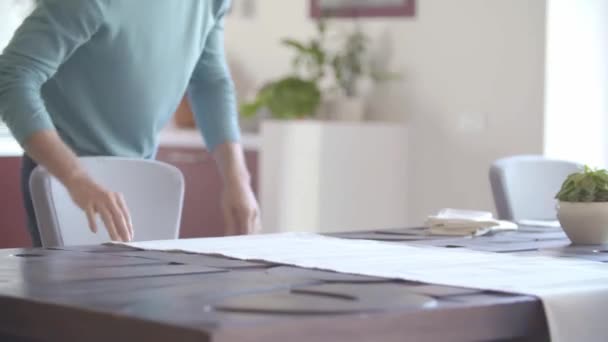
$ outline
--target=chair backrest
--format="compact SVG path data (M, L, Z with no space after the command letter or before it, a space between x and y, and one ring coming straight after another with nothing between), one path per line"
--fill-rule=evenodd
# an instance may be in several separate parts
M524 155L510 157L498 160L491 166L489 175L495 203L499 219L516 221L523 220L556 220L556 202L554 198L567 176L581 170L582 165L572 162L545 158L541 156Z
M123 193L134 224L134 241L177 239L179 234L184 191L184 181L182 173L175 167L156 161L109 157L83 157L80 162L96 182L110 190ZM39 166L32 173L30 180L30 190L43 245L46 247L97 244L109 242L110 238L102 222L98 219L98 230L97 235L91 232L84 212L74 204L66 188L44 168Z

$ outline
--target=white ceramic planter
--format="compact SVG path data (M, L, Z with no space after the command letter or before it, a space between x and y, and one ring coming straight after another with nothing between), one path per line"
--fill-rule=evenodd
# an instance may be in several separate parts
M362 121L365 119L365 106L366 104L364 99L359 97L341 97L336 100L334 107L332 108L333 112L331 116L333 120L342 121L355 121L353 122Z
M558 207L558 218L562 227L569 238L575 244L608 244L608 202L579 203L569 202L559 202Z

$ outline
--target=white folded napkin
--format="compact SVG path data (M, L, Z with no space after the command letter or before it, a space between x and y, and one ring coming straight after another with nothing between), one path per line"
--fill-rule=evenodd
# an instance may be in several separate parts
M451 209L442 209L437 215L427 217L426 226L429 228L432 235L477 236L486 234L494 231L511 230L515 230L519 227L512 222L494 219L491 212Z

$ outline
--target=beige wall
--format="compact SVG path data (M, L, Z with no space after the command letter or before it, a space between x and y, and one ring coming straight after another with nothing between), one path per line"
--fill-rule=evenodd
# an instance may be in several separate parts
M425 216L443 207L494 209L486 173L490 164L496 158L518 153L541 153L543 146L544 69L545 47L545 0L418 0L418 13L416 19L374 19L365 21L365 26L376 40L376 49L384 55L393 67L402 71L405 76L403 83L379 89L370 114L376 119L408 122L409 127L410 177L409 211L412 225L420 223ZM289 52L279 46L277 41L284 36L305 38L314 32L308 16L307 0L262 0L258 2L257 18L241 19L237 10L227 23L227 49L235 66L235 77L245 80L245 88L289 71Z
M606 90L608 86L608 0L548 0L547 55L545 133L545 151L548 156L564 159L573 160L595 166L608 167L608 94Z

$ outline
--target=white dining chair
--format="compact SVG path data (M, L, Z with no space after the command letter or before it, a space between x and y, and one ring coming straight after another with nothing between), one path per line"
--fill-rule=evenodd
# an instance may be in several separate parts
M134 241L178 239L184 192L184 181L182 173L175 167L158 161L108 157L82 157L80 162L96 182L112 191L123 193L131 215L134 229ZM90 231L85 213L74 204L66 188L43 167L38 166L32 173L30 180L30 190L43 246L50 247L101 244L111 240L101 220L98 218L98 230L96 234Z
M583 166L574 162L552 159L535 155L521 155L500 159L494 162L490 169L489 176L496 208L499 219L516 221L529 220L539 220L547 221L556 220L556 202L555 197L568 175L581 170Z

